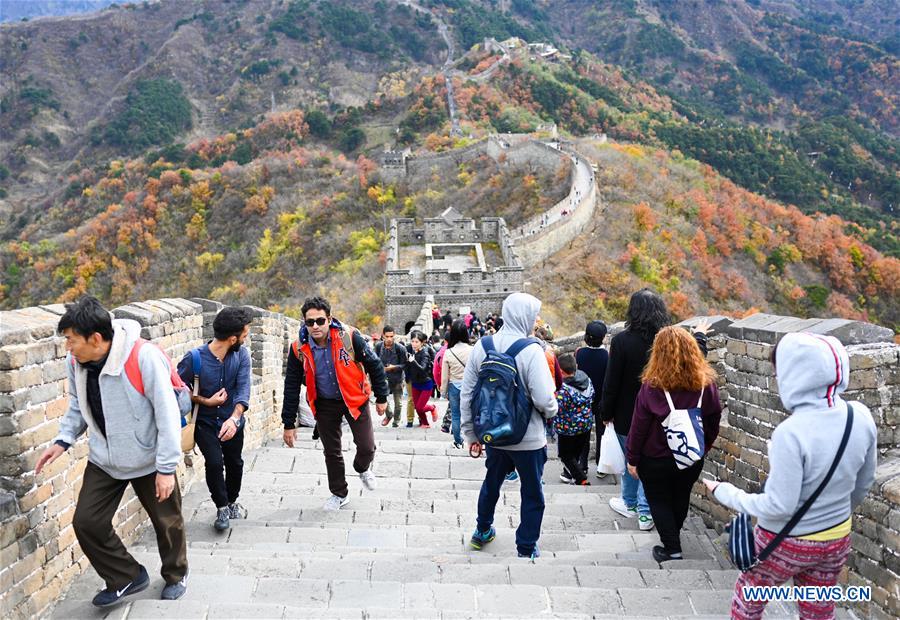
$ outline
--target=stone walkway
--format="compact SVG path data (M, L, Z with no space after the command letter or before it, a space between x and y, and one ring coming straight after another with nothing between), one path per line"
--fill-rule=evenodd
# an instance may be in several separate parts
M375 462L380 486L374 493L363 490L357 476L349 477L351 502L338 513L324 513L320 506L329 495L320 444L311 440L311 429L299 429L299 447L289 450L278 441L246 454L242 502L250 511L249 520L233 522L231 530L219 535L211 526L215 512L202 479L185 496L184 508L188 528L190 575L186 597L176 602L158 601L162 585L152 528L130 550L150 571L153 584L131 602L105 614L94 610L89 601L101 583L90 567L54 610L54 618L354 618L429 618L560 617L573 618L726 617L736 573L718 553L706 531L694 521L683 535L686 559L661 568L649 555L658 535L638 531L636 521L622 518L606 505L619 488L610 481L595 481L591 487L573 487L559 483L560 464L554 457L545 468L546 509L541 542L542 557L534 563L516 557L514 527L518 523L519 483L506 483L497 512L497 539L482 553L468 549L484 462L452 447L449 436L435 429L377 427L378 451ZM772 605L767 618L793 618L787 606Z

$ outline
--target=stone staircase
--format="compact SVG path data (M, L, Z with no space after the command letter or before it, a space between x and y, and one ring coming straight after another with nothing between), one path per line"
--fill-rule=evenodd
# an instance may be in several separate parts
M53 611L54 618L341 618L598 617L603 618L690 617L727 618L736 573L713 544L714 534L692 520L683 535L686 560L659 565L651 559L650 548L659 541L655 532L638 532L636 521L622 518L607 507L608 499L620 491L613 481L593 478L591 487L576 487L559 483L560 462L552 457L545 469L546 508L541 539L542 556L534 563L517 557L514 542L519 506L519 482L506 482L496 514L497 539L481 553L468 549L484 462L452 447L449 437L437 429L384 428L376 425L378 490L367 493L354 475L349 477L351 502L338 513L325 513L321 506L329 494L320 444L311 440L311 429L299 429L299 447L290 450L277 441L245 455L245 473L241 503L249 509L249 520L232 522L232 529L220 535L210 526L215 512L202 479L185 495L184 508L188 531L190 573L186 597L173 603L158 600L162 586L153 532L148 526L131 550L152 575L152 587L107 614L95 611L89 601L101 583L90 567ZM791 618L796 612L783 604L772 604L767 618ZM353 448L347 431L344 446Z

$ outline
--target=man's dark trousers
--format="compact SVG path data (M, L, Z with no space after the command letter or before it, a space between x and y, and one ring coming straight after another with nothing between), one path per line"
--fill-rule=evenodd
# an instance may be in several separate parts
M529 555L533 552L540 536L541 525L545 506L542 483L543 468L547 458L547 451L546 447L535 450L523 451L505 450L488 446L486 450L486 475L479 494L477 527L480 532L487 532L493 523L495 507L499 497L501 487L507 475L513 471L518 471L521 497L520 524L516 532L516 543L519 554Z
M375 448L374 433L367 403L361 408L359 417L354 420L343 400L336 400L317 398L316 403L316 416L317 426L324 453L330 492L339 497L346 497L348 493L341 440L342 432L341 428L342 420L346 418L353 436L356 447L356 453L353 463L354 471L361 473L368 470L374 458Z
M205 474L207 485L217 509L236 502L241 489L243 468L242 450L244 439L244 423L233 438L224 442L217 437L222 428L211 420L200 418L195 427L194 438L205 460Z
M161 575L167 584L178 583L186 574L188 569L186 551L185 528L181 510L181 495L176 476L174 491L164 502L157 501L155 484L156 472L130 480L116 480L90 461L86 466L73 520L73 526L78 542L91 564L109 588L122 589L139 576L140 565L127 550L112 526L112 520L118 508L126 488L130 483L141 504L148 514L156 533L158 548L162 564Z

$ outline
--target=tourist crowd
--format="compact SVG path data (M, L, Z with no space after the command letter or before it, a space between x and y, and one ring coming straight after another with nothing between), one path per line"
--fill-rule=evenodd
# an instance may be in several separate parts
M416 329L400 335L389 325L372 339L334 317L328 300L313 296L303 303L301 328L287 355L282 413L285 445L295 447L301 403L310 410L324 455L330 494L323 507L335 512L350 502L341 439L345 424L354 437L353 467L365 489L376 489L373 403L381 425L399 427L406 400L406 427L432 427L439 419L435 396L448 399L441 430L450 434L453 446L485 458L485 476L478 499L471 547L479 551L496 539L494 512L503 483L519 481L522 505L515 543L519 557L537 560L544 507L543 476L549 442L556 443L564 483L588 486L592 459L595 476L620 475L620 495L609 500L609 508L646 531L657 529L660 543L650 551L657 563L674 562L685 558L680 535L690 508L690 495L718 438L722 410L718 388L721 379L706 360L709 324L701 321L689 330L673 325L662 297L645 288L631 295L624 328L607 341L607 325L597 320L586 324L583 345L572 354L556 351L550 326L540 319L541 301L517 292L506 297L501 312L481 320L474 311L455 317L434 307L432 335ZM185 527L175 470L183 452L196 445L205 457L206 482L216 511L211 525L220 532L249 513L240 503L244 431L251 413L249 352L243 347L251 328L251 315L240 307L226 307L214 318L212 339L173 364L162 350L142 340L135 321L113 319L95 298L86 297L68 307L57 328L66 341L70 402L55 440L36 463L37 473L60 456L88 430L89 455L72 524L82 550L105 584L93 604L107 608L150 586L148 571L128 553L111 524L126 486L132 485L157 534L165 599L176 600L186 592L188 571ZM790 415L772 434L766 486L751 494L725 481L703 480L712 498L758 520L751 536L759 555L737 579L732 602L732 618L761 618L766 602L746 600L742 587L780 584L792 579L796 585L835 586L850 550L851 515L875 479L876 427L865 404L845 402L840 395L849 385L849 356L839 341L831 337L797 332L783 337L772 354L780 399ZM834 602L800 602L802 618L833 618ZM622 463L611 473L605 464L618 460Z

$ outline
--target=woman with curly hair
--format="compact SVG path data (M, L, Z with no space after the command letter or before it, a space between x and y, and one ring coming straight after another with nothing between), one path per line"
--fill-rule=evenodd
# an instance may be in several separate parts
M704 458L683 469L678 466L669 447L663 422L674 410L699 408L702 421L705 454L718 436L722 409L716 384L716 374L706 360L695 338L684 328L669 325L658 332L652 346L648 363L641 376L642 384L638 394L626 443L626 457L629 475L641 481L662 545L653 547L652 556L657 562L682 559L680 532L688 512L691 490L702 469Z
M623 451L630 429L637 396L641 386L641 375L647 363L654 338L661 329L670 324L670 316L662 297L647 287L632 294L627 311L625 329L614 336L610 344L609 358L603 383L601 403L601 420L608 426L613 426ZM609 500L610 509L626 517L638 519L639 530L650 531L654 526L642 484L631 476L623 475L621 483L621 497L614 497ZM694 336L705 356L706 348L706 333L710 326L704 321L694 327Z

